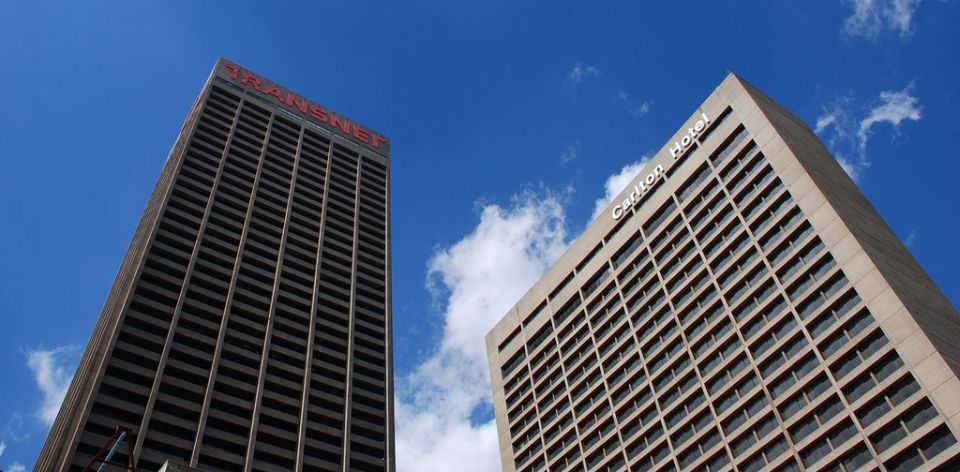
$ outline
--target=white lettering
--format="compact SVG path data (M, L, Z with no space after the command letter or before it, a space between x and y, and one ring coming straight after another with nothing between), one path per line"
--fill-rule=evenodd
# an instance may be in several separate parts
M670 148L671 155L674 159L678 159L680 156L706 128L710 121L705 112L701 112L701 119L696 122L693 127L687 129L687 134L682 137L680 141L675 142Z
M678 141L674 146L670 148L670 152L672 157L676 159L682 151L683 149Z
M619 204L613 207L611 213L611 217L615 220L619 220L625 212L638 203L645 193L649 190L659 177L665 177L665 172L662 163L654 167L653 171L641 179L637 181L626 198Z
M652 188L657 179L661 177L666 178L665 170L662 164L658 164L654 168L652 172L637 181L628 195L620 204L614 206L611 212L611 217L615 220L619 220L625 212L638 203L646 192ZM680 141L675 142L669 149L671 155L674 159L678 159L683 152L703 133L710 121L706 114L701 112L701 119L696 122L693 127L688 128L687 134L682 137Z

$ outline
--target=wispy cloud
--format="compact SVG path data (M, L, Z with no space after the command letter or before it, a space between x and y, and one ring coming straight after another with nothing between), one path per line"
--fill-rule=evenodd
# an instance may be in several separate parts
M604 186L604 197L595 200L595 207L591 217L591 221L595 220L606 208L617 195L624 190L639 173L649 161L649 157L645 156L638 161L626 165L618 172L608 177Z
M23 432L24 428L23 416L18 413L11 413L10 418L4 426L1 434L6 438L16 442L27 440L30 436L29 433Z
M8 465L8 472L25 472L27 468L23 465L17 462L13 462L9 467Z
M918 233L916 229L913 229L907 236L905 241L904 242L906 247L911 248L912 248L918 237Z
M36 384L42 395L42 405L35 415L48 426L52 425L56 417L71 381L74 369L74 358L75 348L71 346L64 346L49 350L38 349L27 352L27 364L33 373Z
M1 441L0 442L0 457L2 457L2 456L5 451L7 446L5 442Z
M886 28L895 31L902 37L912 34L911 23L914 14L922 0L847 0L854 8L853 14L844 21L844 32L851 36L857 36L869 38L877 38Z
M561 164L566 164L573 161L578 159L580 157L581 149L581 142L579 139L566 144L562 153L560 157Z
M484 341L485 334L545 271L568 246L563 196L543 190L527 190L518 195L506 206L489 204L482 207L479 222L472 232L450 247L438 247L428 264L427 286L439 300L444 324L442 337L433 354L410 374L398 380L396 408L398 470L456 470L460 472L500 470L498 442L495 423L490 417L490 389Z
M828 107L824 107L822 115L817 118L815 125L815 132L826 140L828 146L846 172L855 180L859 179L871 164L867 152L868 142L876 125L888 122L893 128L894 138L898 135L901 123L905 121L920 121L922 108L917 97L913 95L914 83L912 82L901 91L884 91L880 93L879 100L865 112L860 112L856 100L849 96L838 100Z
M598 77L601 75L601 71L597 67L590 65L585 66L581 63L577 62L574 67L568 74L567 80L569 84L574 85L581 83L584 80L591 77Z
M654 102L646 100L638 104L633 100L629 94L625 92L622 88L617 88L617 99L625 103L630 114L633 118L638 118L648 113L651 107Z
M638 118L648 113L653 102L651 101L644 101L643 103L630 109L630 113L632 117Z

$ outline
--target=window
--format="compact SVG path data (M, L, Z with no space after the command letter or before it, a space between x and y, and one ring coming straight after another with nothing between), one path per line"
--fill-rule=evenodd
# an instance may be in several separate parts
M737 158L733 161L720 172L721 179L725 181L729 181L731 175L737 172L746 162L751 162L751 165L755 166L754 161L763 159L763 156L759 153L752 152L756 149L755 143L751 142L744 148L744 151L738 154Z
M749 420L761 412L767 404L766 396L762 392L739 408L725 420L723 421L721 425L725 435L729 436Z
M768 253L768 259L773 266L780 264L799 244L805 241L807 237L813 233L812 227L806 221L796 229L792 233L782 244Z
M693 174L682 186L677 193L678 200L682 202L699 188L700 184L704 182L711 175L711 170L705 163L699 168Z
M587 285L583 288L582 292L585 299L589 298L592 293L610 276L611 270L609 266L604 265L590 280Z
M847 285L848 281L841 271L823 284L797 306L798 313L802 318L807 319L814 313L828 300ZM793 301L813 284L812 278L806 277L801 277L801 280L795 285L788 289L788 294Z
M787 288L788 294L792 300L797 300L799 296L803 294L811 287L825 277L836 264L833 258L829 254L815 264L811 266L805 274L797 278L795 282ZM825 284L825 287L829 287L831 284ZM822 293L826 289L821 289Z
M769 253L774 246L789 232L794 224L802 220L802 216L799 209L794 209L781 218L778 222L761 237L759 241L761 246L764 251Z
M919 390L919 385L909 373L908 375L885 390L881 396L871 401L856 412L856 414L862 425L866 428L892 409L893 407L902 403Z
M518 353L514 354L501 368L501 376L504 378L514 371L523 361L526 357L526 351L522 349ZM523 373L527 373L525 368ZM518 374L518 378L521 374Z
M895 444L904 438L908 436L910 432L915 431L939 415L928 399L923 399L920 403L910 409L895 421L881 429L870 437L878 452L882 453L889 449Z
M725 297L730 302L737 301L746 291L759 286L763 282L767 282L765 286L769 286L772 292L772 283L765 277L767 273L767 269L765 265L760 265L754 269L745 277L726 293ZM762 297L765 298L769 293L764 293L764 290L759 290L754 296L758 298Z
M744 186L740 193L734 196L734 201L738 207L743 208L746 202L753 198L773 177L773 172L770 165L766 165L758 171L751 169L746 170L755 174L755 176L752 181ZM761 220L754 225L766 225L770 223ZM731 189L732 192L740 189Z
M770 204L770 200L779 193L782 188L781 182L778 178L774 178L772 183L766 185L752 202L746 203L748 205L744 212L745 219L756 219L750 226L751 231L755 234L762 232L780 216L786 212L796 208L794 201L789 193L785 193Z
M745 453L755 444L764 440L766 435L778 428L778 424L773 414L771 414L761 421L751 430L734 439L730 444L731 449L737 456Z
M715 197L718 199L724 196L715 192L719 187L716 180L709 178L703 188L699 195L693 197L684 209L683 212L691 219L690 226L695 228L698 226L693 223L693 219L692 215L702 208L709 201ZM701 223L704 220L697 220L697 223Z
M751 346L751 351L755 358L760 358L772 345L785 339L793 332L797 325L796 319L788 314L763 336ZM754 323L745 327L745 332L756 332L758 329L757 324L766 320L761 316L756 319ZM793 350L792 346L786 346L786 350ZM806 343L806 339L801 337L804 346ZM800 341L795 339L792 344Z
M575 311L580 306L582 302L579 296L579 294L575 294L572 299L567 302L554 316L554 323L558 326Z
M736 264L731 267L717 278L719 284L722 289L726 289L730 282L736 278L742 273L748 269L757 258L758 254L756 250L751 248L748 252L737 261ZM723 254L719 259L723 259ZM765 270L765 266L761 266ZM713 262L718 262L717 259ZM733 254L732 252L727 254ZM721 260L720 262L726 262Z
M720 442L720 437L715 429L705 434L693 445L678 455L678 460L682 467L688 467L706 452L707 452L714 446Z
M778 408L784 420L789 419L808 404L814 401L830 387L829 381L826 375L821 373L821 374L808 383L806 387L801 391L797 393L781 404Z
M756 375L751 372L731 390L719 398L715 403L715 407L718 414L722 414L725 411L740 399L750 393L752 390L760 385L759 381Z
M879 383L903 366L903 362L894 351L878 361L872 367L852 381L842 390L850 403L855 402Z
M544 327L540 329L537 333L533 335L527 343L527 348L529 352L533 352L538 346L552 334L553 328L551 323L547 322Z
M723 338L727 333L731 331L731 323L720 323L711 332L700 340L693 348L694 354L698 357L703 356L715 343ZM731 341L739 343L738 339L735 338Z
M800 380L812 371L817 368L818 362L814 355L810 353L798 362L791 368L777 379L772 382L769 387L772 393L776 396L782 395Z
M672 198L667 203L651 217L643 226L644 232L649 236L672 214L676 208L676 205Z
M808 328L814 338L821 336L824 333L837 321L844 318L852 309L860 303L860 299L854 291L852 289L842 296L828 309L822 314L808 324ZM809 316L810 312L801 313L805 318Z
M705 398L701 392L697 390L688 400L665 415L665 422L668 429L674 429L685 418L703 404ZM677 432L672 439L675 446L685 441L695 433L705 428L712 420L709 410L705 410L702 414L697 417L692 423L687 425L691 429L684 431L683 429Z
M714 165L719 167L748 135L746 130L743 125L739 125L734 131L718 148L710 158Z
M846 420L828 432L826 436L800 452L801 459L806 467L810 467L858 433L850 420Z
M762 451L748 459L740 465L740 470L744 472L760 472L765 466L773 461L789 449L789 446L781 435L778 437L763 447Z
M643 241L642 235L638 230L623 246L614 256L613 261L613 266L616 268L623 264L634 252L638 248L642 245Z
M616 412L618 421L623 422L634 412L639 408L643 406L653 398L649 388L642 388L633 398ZM628 393L632 390L626 386L623 390L616 393L622 396L626 396L622 392L624 391Z
M778 277L781 281L786 282L795 274L807 264L811 262L825 250L825 247L819 238L814 238L814 241L807 245L804 249L781 268L777 273Z
M839 398L835 395L826 400L813 411L811 415L806 416L801 420L789 428L789 433L794 442L798 443L804 439L811 433L835 417L843 408Z
M939 427L930 433L910 448L884 464L890 472L905 472L918 469L923 463L930 460L957 442L956 439L945 425Z
M758 197L748 204L743 211L744 218L749 221L755 217L760 211L765 209L769 204L769 209L764 213L777 215L793 205L793 200L789 193L785 193L777 198L774 204L770 202L781 193L783 186L779 178L775 178L772 183L762 190ZM772 221L768 218L764 218L764 221ZM758 231L763 228L757 228Z
M745 355L741 355L727 367L724 371L708 381L706 384L708 392L712 395L716 394L717 392L731 380L737 377L748 365ZM711 359L708 359L707 363L711 363ZM703 367L705 370L706 366Z
M867 310L865 309L853 317L840 329L829 336L818 346L821 351L826 359L836 353L852 339L865 330L872 322L872 318Z
M839 471L852 472L857 470L864 465L872 461L873 457L865 445L860 444L846 453L838 460L826 468L826 470L835 470Z
M877 331L863 340L853 351L848 353L830 366L837 379L841 379L847 375L855 369L873 354L890 343L881 332Z

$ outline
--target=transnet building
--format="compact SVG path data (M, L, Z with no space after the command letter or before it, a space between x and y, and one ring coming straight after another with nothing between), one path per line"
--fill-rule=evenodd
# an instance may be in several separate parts
M640 174L486 337L503 468L509 471L563 470L748 471L960 470L960 316L805 124L732 74L705 101Z
M389 142L382 135L228 61L220 60L206 83L167 160L35 469L39 471L82 470L107 443L118 426L131 429L130 444L139 470L155 471L168 459L207 471L393 471L393 442L389 238ZM128 442L122 441L113 461L127 464Z

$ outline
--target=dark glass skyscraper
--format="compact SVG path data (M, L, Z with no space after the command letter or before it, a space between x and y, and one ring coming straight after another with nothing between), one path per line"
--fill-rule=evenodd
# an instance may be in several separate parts
M109 440L118 425L132 429L133 454L141 470L156 470L169 459L210 471L389 471L393 470L393 434L389 240L389 142L383 136L225 60L219 60L188 118L161 174L35 470L81 470ZM124 446L113 459L126 462Z

